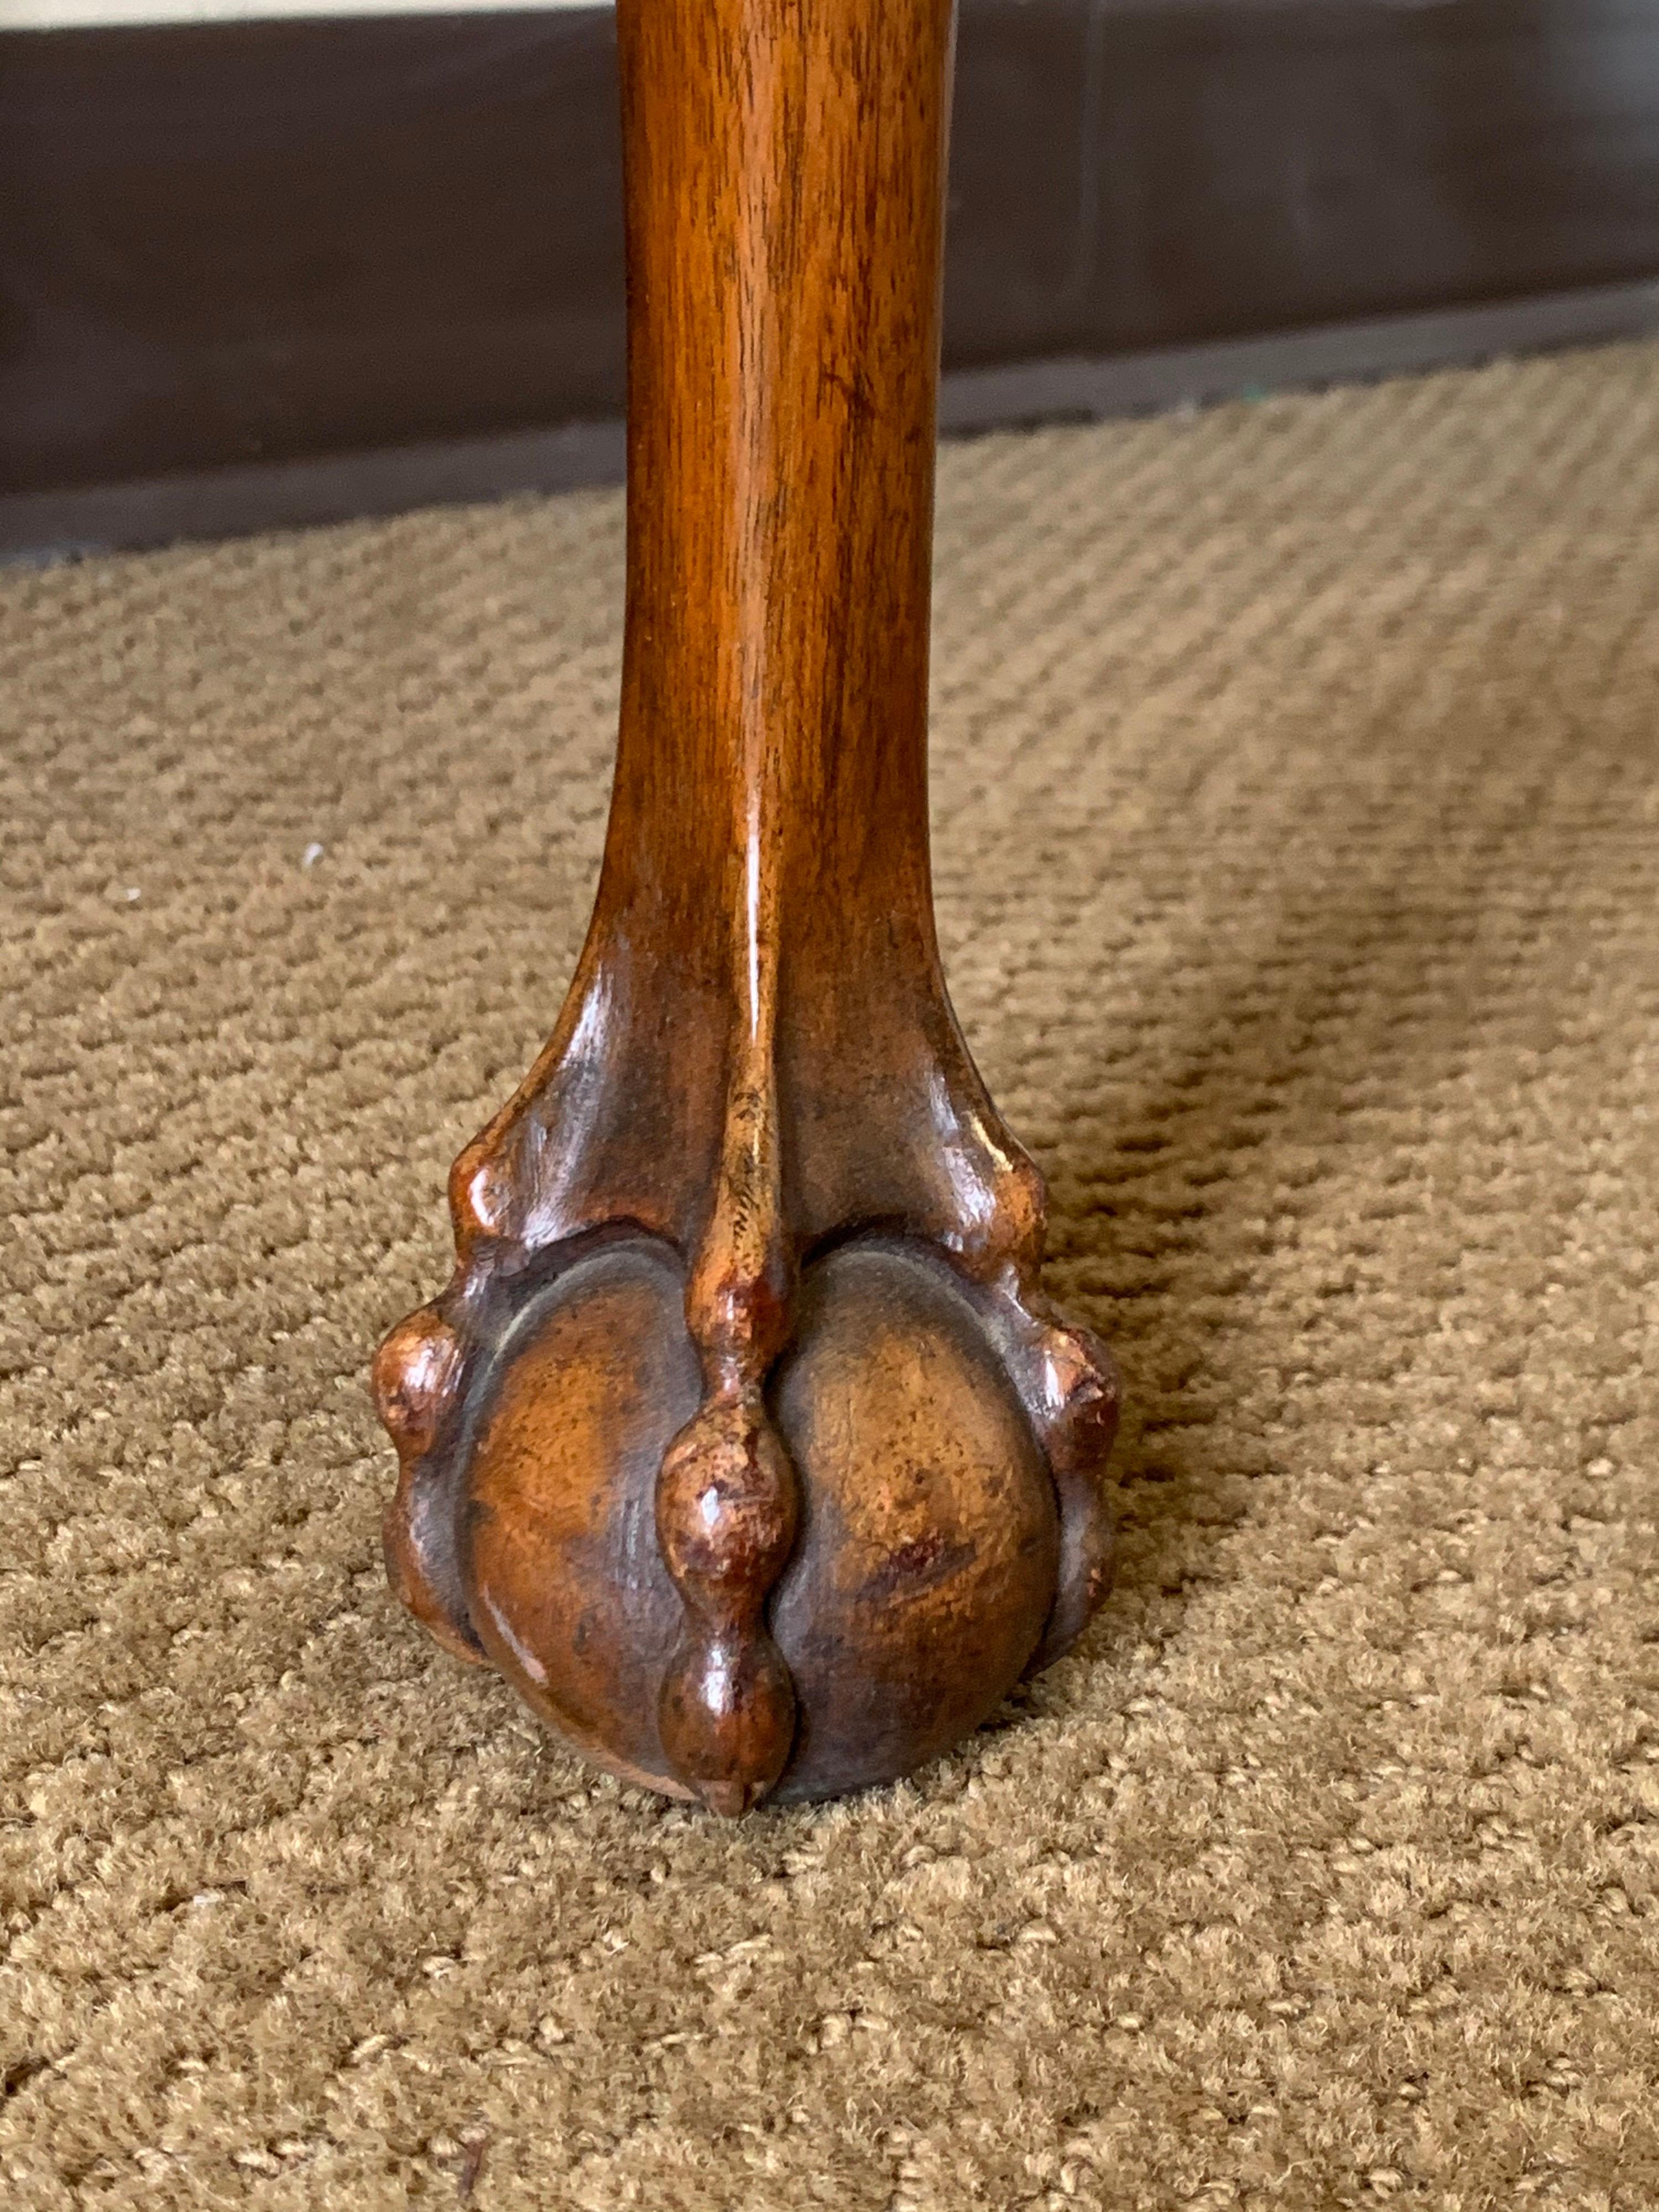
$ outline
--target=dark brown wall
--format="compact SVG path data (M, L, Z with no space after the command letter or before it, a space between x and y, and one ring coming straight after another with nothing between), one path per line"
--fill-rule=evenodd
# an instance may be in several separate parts
M313 21L14 34L0 49L0 487L27 489L612 411L622 387L621 225L613 29L607 11Z
M457 438L615 414L623 392L619 185L611 19L602 10L14 33L0 36L0 491L40 492L181 471ZM947 277L947 366L1118 354L1415 309L1600 286L1659 275L1659 0L963 0Z

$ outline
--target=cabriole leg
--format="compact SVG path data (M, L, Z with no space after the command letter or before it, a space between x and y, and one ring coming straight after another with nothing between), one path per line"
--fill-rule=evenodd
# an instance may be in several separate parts
M402 1461L386 1539L394 1587L449 1650L495 1665L563 1738L619 1775L735 1814L766 1796L825 1796L908 1772L978 1723L1020 1677L1068 1648L1106 1588L1112 1528L1101 1481L1117 1402L1109 1357L1040 1296L1042 1189L982 1089L950 1009L937 953L929 884L926 771L928 597L950 9L930 0L621 0L629 294L629 594L621 726L607 846L590 934L553 1037L514 1099L457 1161L450 1187L459 1263L447 1289L389 1336L376 1362L377 1399Z

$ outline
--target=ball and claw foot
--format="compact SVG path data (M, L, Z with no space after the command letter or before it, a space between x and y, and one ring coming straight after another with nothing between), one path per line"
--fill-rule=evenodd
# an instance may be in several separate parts
M1003 1139L973 1237L884 1224L830 1240L793 1266L775 1177L734 1208L726 1170L696 1249L627 1220L579 1229L538 1247L462 1222L460 1267L445 1294L392 1331L375 1363L376 1398L402 1463L385 1527L388 1569L398 1595L450 1652L498 1668L561 1738L618 1776L734 1817L765 1799L822 1798L896 1778L939 1755L984 1720L1017 1682L1069 1650L1108 1589L1114 1524L1103 1476L1118 1414L1114 1363L1091 1335L1058 1319L1035 1288L1042 1206L1036 1170ZM476 1147L456 1180L476 1188Z

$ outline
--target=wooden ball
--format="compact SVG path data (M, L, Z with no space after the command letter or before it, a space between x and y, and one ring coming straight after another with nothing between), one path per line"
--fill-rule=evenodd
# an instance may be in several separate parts
M818 1798L893 1779L940 1753L995 1710L1036 1651L1055 1596L1060 1534L1054 1487L1030 1422L969 1291L937 1254L896 1239L845 1243L807 1267L799 1288L792 1338L768 1388L769 1413L795 1471L795 1541L765 1604L765 1621L794 1686L795 1727L775 1796ZM659 1472L669 1447L699 1410L702 1377L684 1317L684 1273L672 1249L644 1235L609 1242L570 1262L523 1300L467 1395L471 1445L456 1514L457 1562L469 1620L487 1656L562 1737L611 1771L678 1796L691 1793L663 1751L658 1703L682 1630L684 1607L664 1564L656 1516Z

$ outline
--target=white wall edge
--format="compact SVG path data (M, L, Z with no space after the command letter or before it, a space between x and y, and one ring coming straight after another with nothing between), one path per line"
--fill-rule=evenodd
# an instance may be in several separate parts
M70 28L137 27L159 24L237 22L263 20L494 11L506 7L522 12L547 12L596 4L596 0L333 0L323 6L316 0L0 0L0 32Z

